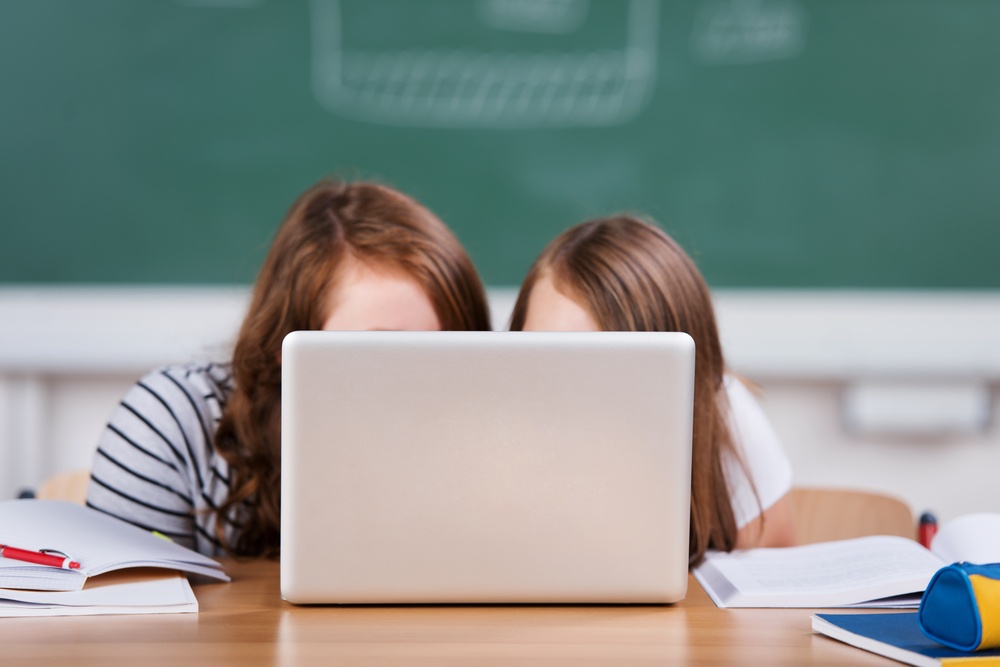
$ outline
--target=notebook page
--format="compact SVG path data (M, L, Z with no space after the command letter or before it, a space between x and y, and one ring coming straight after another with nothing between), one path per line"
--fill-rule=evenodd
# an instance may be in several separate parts
M706 555L706 561L695 570L695 575L719 606L734 607L828 607L867 604L874 600L921 592L942 563L939 559L914 541L892 536L874 536L777 549L754 549L729 553L711 552ZM906 600L888 600L888 606L906 606Z
M169 613L198 611L198 604L187 579L176 573L168 573L145 570L130 570L111 573L88 581L83 590L70 592L53 592L0 590L0 617L10 616L87 615L131 613Z
M0 588L19 588L46 591L67 591L80 590L88 577L78 571L69 570L33 565L10 559L0 558Z
M0 589L0 600L45 605L57 605L81 607L114 606L162 606L188 604L196 600L187 579L176 573L142 569L116 572L90 579L81 591L57 592Z
M923 575L928 580L941 565L939 560L913 542L878 537L874 539L845 540L789 549L759 550L734 555L726 562L715 564L725 572L740 591L747 594L770 593L798 594L803 593L850 591L875 587L888 580L908 579Z
M221 580L228 580L218 562L194 551L156 536L142 529L76 503L50 500L11 500L0 502L0 543L33 550L54 549L65 553L81 564L80 574L90 576L125 567L149 566L174 568L197 573ZM66 574L73 575L71 571L35 565L35 574L43 579L67 580ZM25 563L0 558L0 583L7 586L3 577L4 573L15 574L10 562L17 562L19 567L25 567Z

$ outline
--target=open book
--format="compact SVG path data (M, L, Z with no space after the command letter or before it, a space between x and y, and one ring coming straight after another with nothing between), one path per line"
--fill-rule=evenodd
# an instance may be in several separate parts
M76 503L52 500L10 500L0 502L0 543L31 551L55 550L80 563L79 570L57 568L0 557L0 588L46 591L80 591L89 577L120 569L142 567L165 568L204 576L221 581L230 580L217 561L137 527Z
M710 552L703 563L694 570L695 577L719 607L880 607L915 608L919 603L920 596L936 571L944 565L958 561L979 562L1000 562L1000 514L975 514L957 518L942 525L929 551L910 539L888 536L875 536L778 549L754 549L729 553Z

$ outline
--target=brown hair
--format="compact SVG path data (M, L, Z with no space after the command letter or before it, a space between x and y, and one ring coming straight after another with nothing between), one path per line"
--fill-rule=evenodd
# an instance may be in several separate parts
M693 336L696 348L690 535L689 556L692 564L699 563L707 549L733 550L738 532L722 462L723 451L740 460L727 424L728 404L723 386L725 366L709 289L692 260L672 238L652 224L626 214L582 223L562 233L546 247L531 267L519 293L510 322L510 330L523 330L533 286L542 278L549 277L556 289L586 308L603 331L681 331Z
M416 281L429 296L443 330L488 330L491 324L484 290L471 261L455 237L437 217L414 200L386 186L364 182L348 183L322 181L303 193L289 210L275 237L256 282L252 298L235 346L232 362L234 390L225 407L215 435L215 447L231 467L229 498L216 511L216 534L224 548L237 555L277 555L279 547L280 495L280 406L281 386L280 353L283 338L292 331L320 329L329 313L325 312L343 258L351 256L379 268L401 272ZM224 532L227 522L235 527L235 543L231 543Z

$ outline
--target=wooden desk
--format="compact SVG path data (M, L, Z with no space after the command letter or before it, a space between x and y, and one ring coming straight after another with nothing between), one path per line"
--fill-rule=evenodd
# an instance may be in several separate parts
M261 665L403 664L410 665L572 665L649 663L707 665L890 665L899 664L810 633L809 610L718 610L692 578L687 599L674 606L604 607L541 606L351 607L297 607L280 600L277 562L227 563L234 583L198 585L194 588L202 609L198 614L0 619L0 662L3 666L106 665L191 667L216 664Z

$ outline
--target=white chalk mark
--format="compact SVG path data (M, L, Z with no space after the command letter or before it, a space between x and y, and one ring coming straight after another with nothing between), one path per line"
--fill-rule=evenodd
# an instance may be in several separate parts
M805 50L808 16L804 8L794 0L722 0L704 3L698 10L692 33L692 50L704 62L710 64L747 64L795 58Z
M450 50L431 45L426 49L364 51L362 46L344 46L341 4L350 0L311 0L312 88L319 104L338 115L379 124L406 126L511 128L599 126L622 124L637 116L647 105L656 82L658 50L660 0L630 0L623 4L626 40L620 47L541 52ZM544 9L529 8L528 0L482 0L494 14L501 11L523 23L531 19L549 26L534 32L557 32L554 25L579 27L587 16L588 0L543 0ZM352 12L363 12L375 5L378 0L365 0L351 6Z
M483 23L491 28L527 32L568 33L579 29L587 17L589 0L477 0L476 4L478 16Z

